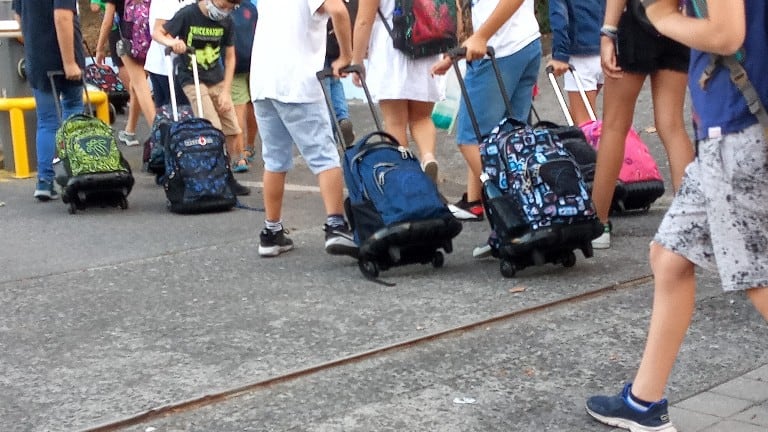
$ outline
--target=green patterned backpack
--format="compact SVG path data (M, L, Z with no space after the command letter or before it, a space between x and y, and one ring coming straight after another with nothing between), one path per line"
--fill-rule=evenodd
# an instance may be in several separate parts
M70 176L76 176L84 174L100 173L120 171L128 171L121 162L121 154L118 148L111 127L99 119L85 114L75 114L66 119L58 130L55 137L57 154Z

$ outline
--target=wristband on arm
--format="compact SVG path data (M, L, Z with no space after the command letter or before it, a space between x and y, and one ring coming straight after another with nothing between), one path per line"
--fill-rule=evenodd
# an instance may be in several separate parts
M615 42L617 39L618 34L618 30L617 27L609 25L603 25L600 31L601 36L603 36L607 37Z

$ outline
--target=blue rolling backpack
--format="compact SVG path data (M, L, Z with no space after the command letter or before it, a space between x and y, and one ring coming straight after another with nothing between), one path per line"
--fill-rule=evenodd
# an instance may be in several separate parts
M168 76L171 93L173 121L163 127L167 130L161 134L164 169L158 181L164 187L170 211L176 213L198 213L229 210L236 206L237 200L231 186L234 180L229 164L229 159L225 152L225 135L206 119L194 117L184 117L179 114L180 109L176 102L172 72ZM203 113L197 69L197 61L190 52L198 104L198 112ZM170 63L170 51L166 49L166 61Z
M366 85L363 81L363 88L378 130L365 135L353 145L344 150L342 162L345 182L349 195L345 202L345 211L359 248L358 266L366 277L373 279L378 277L380 271L396 266L418 263L424 264L431 263L436 269L443 266L445 253L452 253L452 239L461 232L462 226L447 207L433 181L424 173L416 156L408 149L400 145L394 137L384 132ZM338 144L344 142L327 89L322 85L331 112ZM332 75L332 71L326 69L317 73L320 80ZM360 71L354 67L349 67L350 72Z

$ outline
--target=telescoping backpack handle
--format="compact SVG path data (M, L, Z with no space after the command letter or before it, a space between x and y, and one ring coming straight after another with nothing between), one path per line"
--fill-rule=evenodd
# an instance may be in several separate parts
M90 97L86 84L84 80L84 76L81 72L80 80L82 84L83 88L83 92L85 95L87 108L90 115L95 116L91 102ZM51 85L52 90L54 94L57 94L57 87L55 81L55 76L65 76L65 73L62 69L57 71L49 71L47 74L49 78ZM59 121L63 121L63 110L60 99L58 97L54 97L55 105Z
M323 83L324 78L334 78L334 72L332 68L326 68L317 72L316 76L321 85L324 94L325 100L332 118L332 123L334 127L334 132L337 136L337 141L343 145L344 141L341 131L341 128L335 111L333 107L333 103L328 89ZM356 73L360 79L363 90L376 127L377 131L384 131L383 124L378 113L367 85L365 79L362 66L358 65L350 65L341 69L342 73ZM390 135L385 136L393 142L397 141Z

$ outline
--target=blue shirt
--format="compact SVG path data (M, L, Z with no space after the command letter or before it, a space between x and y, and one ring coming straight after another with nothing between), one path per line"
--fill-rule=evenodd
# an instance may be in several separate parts
M559 61L568 62L571 55L600 55L600 30L605 12L605 0L549 0L549 11L550 25L553 37L552 46L552 58Z
M758 122L755 116L749 112L745 99L731 81L729 71L726 67L720 67L715 71L706 88L702 89L698 82L710 60L710 54L692 49L689 73L689 86L694 112L694 119L697 125L696 136L700 139L710 136L710 127L714 133L719 127L719 133L725 134L738 132ZM765 27L768 22L768 7L765 0L745 0L746 14L746 36L743 47L744 57L742 63L764 106L768 106L768 43L768 34ZM687 10L693 15L691 1L687 0Z
M46 91L52 91L47 73L51 71L63 71L63 64L54 23L54 9L62 9L71 10L74 14L74 36L73 41L76 62L83 68L84 64L84 53L76 0L13 0L12 8L21 18L21 27L25 43L25 55L27 79L31 88ZM57 80L57 86L82 85L77 81L66 80L62 78Z

